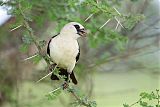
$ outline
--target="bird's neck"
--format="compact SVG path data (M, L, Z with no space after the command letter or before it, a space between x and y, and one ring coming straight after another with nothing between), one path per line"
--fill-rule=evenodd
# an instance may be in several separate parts
M61 31L60 36L67 39L72 39L77 40L80 36L79 35L74 33L75 34L67 32L62 32Z

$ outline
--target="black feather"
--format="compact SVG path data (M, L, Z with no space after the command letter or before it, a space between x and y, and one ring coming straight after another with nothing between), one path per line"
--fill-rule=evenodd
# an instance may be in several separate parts
M79 47L79 51L76 57L76 63L79 59L80 53L80 49Z
M60 67L59 72L60 70L59 75L67 77L65 79L65 81L68 81L68 73L66 69L61 68ZM71 78L73 83L76 84L78 83L75 76L73 70L71 74L70 73L70 78ZM59 80L59 78L55 75L53 74L55 73L52 73L51 78L53 80Z
M52 39L58 35L58 34L54 36L49 40L47 48L47 53L50 57L50 47L49 46Z
M73 70L71 74L70 73L70 78L71 78L73 83L76 84L78 83L75 76Z

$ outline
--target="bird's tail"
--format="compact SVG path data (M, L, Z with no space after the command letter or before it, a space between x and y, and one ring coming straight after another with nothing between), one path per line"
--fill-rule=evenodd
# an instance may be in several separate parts
M68 81L68 73L66 69L59 69L60 73L59 71L59 75L67 77L65 79L65 81ZM75 85L78 83L75 76L73 70L72 73L71 72L70 77L72 81ZM59 80L59 78L55 75L53 74L55 73L52 73L51 78L53 80Z

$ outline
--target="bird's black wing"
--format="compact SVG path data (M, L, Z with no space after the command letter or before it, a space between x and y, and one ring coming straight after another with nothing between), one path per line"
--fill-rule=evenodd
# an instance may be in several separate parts
M79 59L80 53L80 49L79 47L79 51L76 57L76 63Z
M68 81L68 73L66 69L60 68L59 69L59 75L67 77L65 79L65 81ZM76 85L78 83L73 71L72 72L70 75L70 79L71 78L73 83ZM58 75L56 75L53 73L52 72L51 79L52 80L58 80L60 79L56 76Z
M70 76L70 78L71 78L73 83L76 85L78 83L75 76L73 70Z
M52 39L58 35L58 34L54 36L49 40L47 48L47 53L50 57L50 47L49 46Z

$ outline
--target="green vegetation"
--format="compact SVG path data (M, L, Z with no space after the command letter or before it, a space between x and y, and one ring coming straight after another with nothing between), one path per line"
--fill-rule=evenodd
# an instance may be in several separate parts
M93 87L93 81L91 76L99 74L94 73L100 69L103 64L108 64L111 60L123 59L127 58L134 53L138 53L141 48L135 49L129 48L133 45L135 47L136 42L131 42L132 37L128 36L134 29L139 22L145 19L144 15L140 13L133 13L124 11L123 6L121 6L125 4L125 0L86 0L82 1L78 0L12 0L5 2L0 2L1 5L6 6L13 7L10 9L8 9L8 13L12 15L15 19L11 24L10 22L8 30L1 29L3 35L8 35L5 37L0 35L0 42L1 46L5 44L7 39L11 37L10 34L7 33L10 29L11 33L17 31L16 36L13 40L9 41L12 43L10 47L14 46L20 50L15 50L17 53L12 54L12 57L8 58L9 62L11 62L12 58L16 55L18 55L12 63L2 62L8 65L10 65L15 62L12 68L6 67L1 67L0 65L0 70L6 72L6 74L0 72L0 78L2 78L0 82L3 87L0 87L0 95L4 93L4 98L2 98L15 104L16 107L22 106L27 107L37 107L43 106L47 107L59 98L63 106L71 106L77 107L81 106L92 107L96 107L101 104L97 103L98 98L94 102L94 98L92 97ZM28 81L30 80L33 81L38 78L40 78L47 74L47 72L51 65L51 60L44 51L47 44L47 41L45 35L50 35L50 37L58 33L63 26L67 23L72 21L75 21L80 23L86 27L89 31L88 38L85 48L83 45L82 49L86 55L85 55L80 63L76 66L75 71L77 73L80 84L77 86L70 85L64 90L62 86L64 77L60 77L61 82L55 84L54 88L49 86L49 81L51 80L46 80L38 85ZM130 107L138 105L138 104L143 107L159 107L159 94L157 89L156 92L150 94L145 92L140 94L140 98L137 102L130 105L127 104L121 105L125 107ZM28 64L27 66L31 66L25 68L24 64L22 68L19 61L20 56L30 56L32 52L38 56L32 58L32 61L26 60L29 62L34 63L32 66ZM42 66L46 69L38 72L39 75L33 76L36 67L32 67L33 65L35 66L39 64L43 59L48 66ZM30 99L38 98L35 100L31 100L27 97L28 101L24 99L26 91L24 87L29 88L27 87L34 88L33 96L29 95ZM24 78L24 82L20 83L24 76L26 74L20 71L29 71L33 73L28 73L29 77ZM97 81L96 86L100 89L107 87L103 87L102 81ZM46 25L49 29L49 23L53 23L54 27L47 33ZM144 100L158 101L153 106L149 103ZM137 2L142 3L138 0L131 0L128 2L133 4ZM18 84L22 84L23 85L20 89ZM63 100L67 100L65 104L63 105ZM100 94L95 91L96 96ZM47 90L41 90L42 87ZM24 100L19 103L20 99ZM13 99L11 96L17 97ZM18 93L20 95L13 95ZM105 78L102 74L101 77ZM53 69L52 72L56 72ZM129 41L131 45L130 47ZM35 51L31 51L34 49ZM50 92L47 94L45 93ZM1 95L0 100L1 101Z

